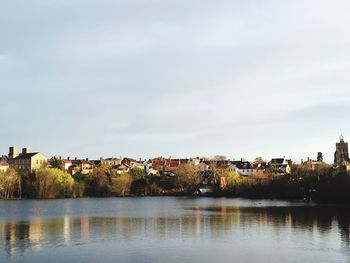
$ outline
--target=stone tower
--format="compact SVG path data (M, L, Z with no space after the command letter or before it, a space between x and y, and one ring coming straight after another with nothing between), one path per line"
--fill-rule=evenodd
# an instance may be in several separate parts
M350 161L349 160L348 143L344 141L344 138L342 134L340 137L340 142L338 143L336 143L336 151L334 157L334 163L337 165L341 164L346 161Z

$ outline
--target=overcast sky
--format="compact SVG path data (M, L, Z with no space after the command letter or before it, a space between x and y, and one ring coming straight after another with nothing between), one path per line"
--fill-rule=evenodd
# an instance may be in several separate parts
M145 157L168 156L179 157L225 155L229 158L245 158L249 160L260 155L266 158L285 156L298 161L309 156L315 158L318 151L322 151L327 161L332 161L336 142L342 129L345 139L350 139L350 0L295 0L291 1L269 0L227 0L223 1L177 0L172 1L162 0L68 0L54 1L32 0L0 1L0 108L1 112L0 153L7 154L9 145L21 147L28 146L49 156L54 155L95 158L113 156Z

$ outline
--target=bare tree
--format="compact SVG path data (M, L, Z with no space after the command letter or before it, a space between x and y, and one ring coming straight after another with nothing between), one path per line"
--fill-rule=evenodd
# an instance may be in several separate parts
M195 165L191 164L185 164L185 165L178 168L176 172L177 176L177 180L176 184L179 191L191 194L198 190L199 186L202 182L202 177L201 177L199 169Z
M19 176L17 172L13 169L10 169L6 172L1 172L0 175L0 198L3 199L12 199L14 196L14 192L18 192L19 186Z
M132 177L129 173L125 173L120 175L112 177L112 193L113 193L119 196L126 196L130 194L130 190L132 182Z

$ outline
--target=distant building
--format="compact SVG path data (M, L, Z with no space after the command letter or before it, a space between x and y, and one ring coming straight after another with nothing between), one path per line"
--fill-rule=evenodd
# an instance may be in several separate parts
M336 150L334 156L334 164L336 165L340 165L344 163L349 161L348 143L344 141L344 138L342 134L340 137L340 142L338 143L336 143Z
M130 158L126 158L126 157L121 160L121 164L121 165L125 165L129 167L131 169L135 168L144 169L144 165L141 159L140 158L138 162L137 160ZM120 165L120 164L118 165L119 167Z
M130 170L130 165L127 164L127 163L123 163L121 164L116 166L116 170L117 174L121 174L128 173Z
M284 157L282 158L275 158L271 159L271 161L269 163L270 168L275 171L283 169L284 170L285 163L285 159Z
M323 167L325 167L325 163L323 161L323 154L320 152L318 152L317 156L317 160L312 160L309 158L308 157L306 162L303 162L302 160L301 166L304 168L306 168L314 171L319 169Z
M203 159L201 159L198 157L194 158L192 158L189 160L189 164L190 163L196 166L199 165L202 160Z
M64 169L65 171L69 171L71 166L73 165L72 160L71 162L70 157L67 157L67 159L62 159L62 160L64 164Z
M269 171L274 172L272 173L283 175L287 174L291 174L292 170L292 166L293 164L292 160L285 159L285 157L281 158L274 158L268 163L269 169Z
M147 161L146 159L143 163L145 172L149 175L159 175L159 172L157 170L153 169L152 165L152 161L150 160Z
M7 156L3 155L0 159L0 172L5 172L9 169L8 158Z
M79 159L75 158L74 160L64 160L65 166L65 168L68 167L68 172L73 175L76 173L85 174L90 174L93 170L95 167L95 165L93 161L89 161L89 159L88 158L84 159Z
M122 162L122 160L118 158L110 157L112 158L107 158L105 159L101 157L100 160L101 161L101 165L114 166L120 165Z
M254 173L254 169L251 163L250 162L241 160L242 161L232 161L230 166L228 167L228 171L233 172L237 172L239 175L244 176L248 176L253 174Z
M258 163L255 163L253 166L254 169L256 174L259 175L264 175L268 170L269 166L267 162L263 161L262 161Z
M174 172L178 169L184 165L189 163L190 161L190 159L172 159L170 156L168 159L162 158L164 157L160 157L151 160L153 168L159 170L160 173Z
M9 150L9 160L8 158L9 165L15 169L20 172L27 173L31 172L42 167L46 166L47 162L47 157L42 154L43 153L37 152L31 152L29 148L23 148L21 153L14 147L10 147Z
M203 160L200 160L200 162L197 166L200 171L201 172L208 171L210 166Z

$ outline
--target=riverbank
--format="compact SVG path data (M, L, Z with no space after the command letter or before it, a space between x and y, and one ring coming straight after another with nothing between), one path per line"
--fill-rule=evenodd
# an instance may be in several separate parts
M119 175L114 173L112 169L103 166L97 168L90 174L81 174L77 173L72 176L65 172L58 169L46 168L40 169L31 174L21 175L12 170L2 176L0 182L3 199L25 198L32 199L44 199L90 197L104 197L163 196L178 196L209 195L215 197L240 197L254 199L269 199L313 201L320 203L350 203L350 177L345 170L338 170L328 167L316 170L297 169L290 174L279 175L266 173L262 175L246 176L241 176L236 173L231 173L217 170L215 176L205 184L199 172L191 167L186 167L186 169L178 170L176 176L159 176L147 175L143 169L131 169L130 172Z

